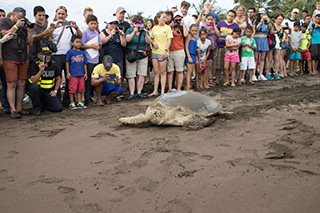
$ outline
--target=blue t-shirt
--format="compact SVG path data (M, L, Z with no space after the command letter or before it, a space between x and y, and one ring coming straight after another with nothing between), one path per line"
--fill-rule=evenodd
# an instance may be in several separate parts
M311 44L320 44L320 28L314 28L313 33L311 35L312 39L311 40ZM313 21L311 21L308 27L308 29L311 29L312 24L313 26Z
M127 45L127 47L128 49L135 50L137 46L139 38L139 35L135 34L132 39ZM145 39L145 35L143 32L142 34L138 50L143 50L147 48L147 45ZM132 33L134 29L135 28L130 28L126 31L126 35L128 35ZM149 32L147 32L149 36L150 36Z
M66 57L66 61L68 61L70 65L69 66L69 70L70 74L72 77L79 76L84 76L85 72L84 69L84 65L87 64L87 60L84 51L80 50L79 51L72 49L70 49L67 53Z

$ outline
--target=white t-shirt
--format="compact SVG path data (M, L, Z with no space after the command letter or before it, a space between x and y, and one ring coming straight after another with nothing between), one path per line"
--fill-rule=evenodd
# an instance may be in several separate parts
M190 26L193 24L195 24L195 22L192 16L187 15L187 16L183 18L184 23L188 30L189 30Z
M199 48L200 52L200 61L203 61L205 59L207 52L208 48L211 44L211 41L208 39L206 39L204 45L201 41L201 39L198 39L197 42L197 47Z
M82 32L88 28L88 27L85 21L80 21L82 22L79 22L78 26L81 31Z
M52 42L57 44L57 50L59 50L55 53L52 54L54 55L66 55L67 51L71 49L72 45L71 44L71 39L73 35L71 32L70 27L66 28L66 26L61 26L63 27L56 28L52 34L51 36ZM60 40L58 44L57 43L58 39L63 28L65 28ZM74 34L76 34L76 31L73 27L72 29Z

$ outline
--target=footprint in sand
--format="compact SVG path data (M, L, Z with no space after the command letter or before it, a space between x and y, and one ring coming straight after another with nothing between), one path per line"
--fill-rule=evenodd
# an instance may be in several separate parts
M168 202L168 203L161 207L155 207L157 208L153 211L157 213L175 212L191 213L193 209L186 204L177 199L175 199Z
M132 140L130 137L126 137L121 140L121 141L125 143L126 144L130 144Z
M169 136L165 143L168 145L172 145L176 144L180 142L180 138L177 136Z
M76 194L77 191L74 188L65 186L59 186L57 189L59 192L65 196L64 199L65 203L69 206L69 208L75 212L88 213L102 213L103 211L99 205L94 203L84 204Z
M101 131L103 132L100 132L94 135L90 136L92 138L98 138L98 139L109 136L112 137L117 137L117 136L111 133L106 131Z
M127 197L131 196L132 195L136 192L134 188L132 187L128 188L120 190L119 191L119 192L115 197L110 200L113 202L119 202L126 198Z
M9 175L7 170L3 169L1 170L0 171L0 180L2 180L4 182L11 182L15 180L14 177L13 177Z
M9 152L7 157L5 158L12 158L18 154L19 154L19 152L12 150L14 151L11 151Z
M142 191L152 192L156 190L159 184L158 182L154 182L153 180L148 177L146 177L142 176L137 178L133 181L139 185L139 189Z
M53 177L55 178L41 178L43 177L39 178L37 181L29 182L32 184L37 183L52 184L60 183L64 181L64 179L57 178Z

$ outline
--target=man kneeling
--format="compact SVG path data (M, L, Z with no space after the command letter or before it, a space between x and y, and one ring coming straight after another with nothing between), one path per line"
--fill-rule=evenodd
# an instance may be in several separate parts
M121 77L120 70L119 66L113 63L113 60L111 56L107 55L103 57L103 63L100 64L95 67L92 73L91 80L92 87L93 86L95 86L97 95L97 105L103 106L104 105L101 98L101 95L105 95L105 101L108 105L109 104L113 103L113 99L121 100L119 96L119 95L123 94L123 90L121 86L120 87L121 81Z
M32 100L33 110L35 115L40 115L41 111L48 110L54 112L61 112L63 108L61 103L57 95L58 89L60 85L61 81L61 74L53 61L51 61L51 50L47 47L41 47L41 51L37 54L37 58L31 61L29 67L29 76L27 86L27 93Z

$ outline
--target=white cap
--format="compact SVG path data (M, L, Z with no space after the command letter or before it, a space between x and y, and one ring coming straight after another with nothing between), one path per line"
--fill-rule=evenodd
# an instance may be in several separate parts
M175 16L179 16L183 17L182 13L180 11L176 11L174 14L173 18L177 17Z
M299 9L295 8L291 11L294 13L298 13L299 15Z
M108 18L105 22L107 23L118 22L117 18L114 16L112 16Z
M259 14L261 14L266 13L266 12L265 8L259 8Z
M320 11L316 11L316 12L315 16L320 15Z

